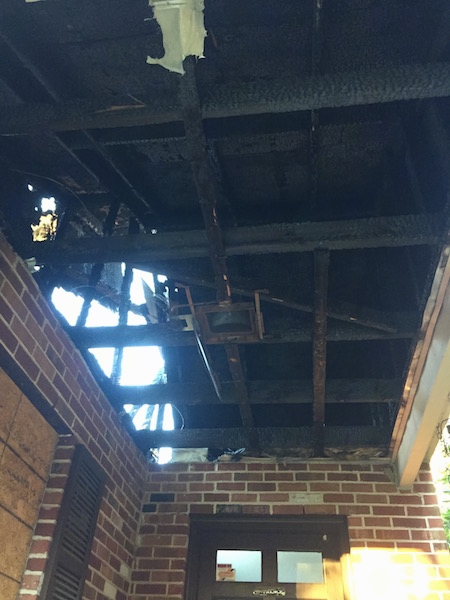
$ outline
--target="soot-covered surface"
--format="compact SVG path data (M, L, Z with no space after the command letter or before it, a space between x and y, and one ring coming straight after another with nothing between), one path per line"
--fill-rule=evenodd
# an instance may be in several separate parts
M37 276L46 294L56 285L80 291L126 313L120 269L97 265L122 263L167 275L172 303L189 304L182 284L189 287L194 304L260 302L265 326L263 339L244 340L235 336L211 345L200 330L201 343L206 349L206 366L192 331L179 331L165 313L158 324L87 330L81 321L70 332L80 349L153 343L163 347L168 383L124 390L96 372L112 403L121 411L124 403L174 404L183 416L183 430L137 433L136 442L144 448L160 446L246 448L249 454L386 457L438 258L447 230L449 171L448 123L450 87L449 4L439 0L205 0L205 59L186 59L184 77L145 63L147 55L163 56L162 35L145 0L50 0L32 3L3 0L0 9L0 154L3 188L1 204L3 230L24 258L34 256L43 267ZM36 197L55 196L60 220L54 240L30 243Z

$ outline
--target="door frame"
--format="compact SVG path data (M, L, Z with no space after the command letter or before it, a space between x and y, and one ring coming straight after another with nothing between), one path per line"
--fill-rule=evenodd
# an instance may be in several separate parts
M198 585L201 566L200 561L200 552L203 536L210 534L228 533L233 530L240 533L262 533L269 534L273 532L279 534L284 532L292 534L297 528L300 534L303 530L314 531L326 531L335 535L338 541L337 547L341 566L343 595L345 600L351 600L352 596L350 590L350 544L349 539L347 517L340 515L246 515L224 514L213 515L193 514L190 518L190 529L186 571L185 600L198 600Z

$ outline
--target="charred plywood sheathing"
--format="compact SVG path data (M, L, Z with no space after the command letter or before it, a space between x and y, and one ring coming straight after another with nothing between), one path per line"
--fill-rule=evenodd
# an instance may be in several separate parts
M153 8L154 16L162 30L163 42L165 53L162 58L147 57L147 64L157 64L175 73L184 74L183 62L186 57L191 55L197 58L203 58L204 40L206 33L204 26L204 18L203 14L204 6L204 0L149 0L149 4Z
M165 53L162 58L147 57L147 63L159 65L175 73L184 74L183 61L188 56L194 56L198 58L204 58L204 40L206 33L204 26L204 0L149 0L149 4L153 9L154 17L161 28ZM24 0L28 3L37 2L41 0Z

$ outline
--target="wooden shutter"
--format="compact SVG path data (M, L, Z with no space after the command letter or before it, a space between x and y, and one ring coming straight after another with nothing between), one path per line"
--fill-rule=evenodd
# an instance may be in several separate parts
M74 457L71 467L52 544L50 550L49 560L44 579L41 598L45 600L81 600L99 510L105 481L105 475L103 471L84 447L78 446L75 451Z

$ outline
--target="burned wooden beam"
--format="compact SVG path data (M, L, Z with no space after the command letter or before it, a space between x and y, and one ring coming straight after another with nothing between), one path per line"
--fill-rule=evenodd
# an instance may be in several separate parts
M158 447L187 448L209 447L238 449L248 447L248 440L244 428L206 429L186 429L171 431L153 431L143 430L133 433L133 437L138 447L145 451ZM325 429L325 447L339 449L373 447L385 449L390 437L390 430L378 427L359 426L332 426ZM269 451L274 448L287 449L308 448L312 450L314 442L313 428L308 427L294 427L290 428L257 428L262 450Z
M384 334L395 336L401 332L414 331L417 324L417 315L412 312L401 312L389 313L374 309L341 302L328 307L327 314L331 319L370 329L375 329ZM233 274L232 293L254 299L255 290L259 290L260 300L281 307L312 314L314 309L313 305L301 303L294 298L286 296L284 289L274 288L265 291L263 282ZM158 266L153 265L151 270L165 273L170 278L201 287L214 288L214 282L203 277L193 276L185 270L183 274L175 270L168 263L162 264ZM139 265L140 269L149 270L149 266ZM189 266L185 264L183 269Z
M73 150L65 143L65 147L81 164L87 166L100 182L109 190L111 194L128 207L143 226L148 233L154 224L154 205L151 206L146 197L140 192L132 181L125 173L125 166L116 159L108 148L104 148L95 142L89 132L83 132L89 141L90 145L89 149L83 150Z
M203 128L201 110L195 75L195 64L192 58L185 60L186 75L180 79L179 92L186 138L188 145L191 165L206 232L208 244L208 252L213 268L217 292L217 298L219 303L231 301L231 291L229 283L222 232L217 215L216 184L215 177L210 164L206 146L206 140Z
M100 279L103 271L104 265L103 263L97 263L92 266L89 277L88 281L88 285L85 293L83 297L83 303L79 314L76 322L76 326L81 328L85 326L94 296L94 290Z
M152 325L129 326L91 327L68 327L67 332L78 347L93 348L127 346L139 347L146 346L178 347L189 346L195 346L195 334L191 331L182 331L171 328L170 324L150 324ZM341 324L331 323L327 329L327 342L408 339L415 337L415 331L413 327L402 326L391 333L372 328L364 328L350 324ZM297 325L291 319L273 321L267 328L263 340L239 343L265 344L308 343L312 341L312 332L311 327L303 325Z
M263 128L263 124L258 124L262 130L257 133L253 132L246 135L245 130L234 134L222 129L214 131L207 136L208 144L208 151L211 152L211 146L220 144L220 155L225 156L245 156L273 152L274 145L278 151L295 151L300 154L307 141L308 133L307 129L296 129L301 126L292 122L290 131L274 131L266 132ZM177 163L188 158L188 150L183 131L177 131L175 135L170 137L158 128L150 126L146 128L135 128L115 130L98 130L95 134L95 140L104 146L131 146L145 142L148 155L154 163L169 162ZM72 150L84 149L88 147L86 142L77 131L70 134L70 146Z
M210 94L205 97L202 107L202 118L220 118L238 115L295 112L307 110L392 102L406 100L445 97L450 95L450 64L442 62L433 64L387 65L382 68L349 72L331 73L305 78L266 82L262 81L235 85L214 86Z
M94 263L91 269L86 290L83 296L83 303L76 324L78 327L83 327L86 323L89 311L96 292L96 287L101 278L104 266L104 262L94 262ZM115 223L119 208L119 203L115 201L109 208L108 214L105 219L102 233L106 236L111 236Z
M237 116L271 113L284 113L419 99L445 97L450 95L450 63L443 63L387 65L383 68L361 71L325 74L312 77L268 82L264 81L247 83L233 86L217 85L204 100L202 110L202 119L218 119ZM148 98L141 104L130 102L129 98L106 97L93 100L77 100L53 106L45 103L2 107L0 114L0 134L22 134L45 130L55 132L148 125L183 121L178 104L167 94Z
M395 333L398 329L400 321L404 318L409 320L410 326L415 322L415 317L407 313L391 314L375 309L357 306L353 304L341 302L327 307L327 317L341 321L354 323L364 327L373 328L389 333Z
M322 456L324 449L325 401L326 373L327 319L328 272L330 259L330 253L326 250L317 250L314 254L314 311L313 334L313 413L314 429L315 433L314 452L315 456Z
M124 201L131 209L144 226L149 227L149 215L152 211L146 200L129 179L112 155L110 150L98 144L91 133L85 129L81 129L80 134L87 144L87 150L74 150L67 144L63 133L55 135L55 139L63 149L67 152L97 181L102 182L119 201ZM44 75L29 56L30 50L24 51L18 43L5 33L0 31L0 39L4 46L19 62L23 66L29 88L42 96L48 98L50 102L57 104L63 102L67 94L66 90L49 79L48 75ZM10 83L11 88L14 89L14 83ZM27 98L22 95L22 100L27 100Z
M133 268L126 264L120 292L119 317L118 326L126 326L131 302L130 295L131 286L133 279ZM114 383L119 383L122 373L122 365L124 349L124 345L118 345L115 349L112 369L111 378Z
M442 238L445 220L441 215L410 215L398 217L383 217L350 221L274 225L237 228L226 233L225 237L240 245L228 247L227 254L244 254L301 251L310 251L317 247L337 250L366 247L403 246L422 244L437 244ZM169 266L160 264L164 260L208 256L208 247L202 231L187 231L189 232L164 233L103 239L100 246L97 239L84 239L81 247L77 241L56 241L49 244L35 244L30 249L29 254L36 257L38 264L56 265L79 263L91 263L99 258L106 262L126 262L143 263L142 267L164 272L167 276L189 283L209 287L215 283L206 279L192 278L183 273L183 267L178 264L174 273ZM396 334L399 325L386 319L387 315L347 305L328 308L328 317ZM261 300L304 312L312 313L314 307L297 303L273 292L261 295ZM257 288L245 289L237 279L237 285L232 288L235 293L252 296ZM277 237L283 241L276 242ZM261 242L264 237L265 245Z
M297 252L310 252L316 249L343 250L366 248L397 247L438 244L442 240L445 222L441 214L426 215L422 214L322 222L287 223L242 227L223 230L224 256L257 255ZM209 245L202 230L159 232L155 235L119 236L100 241L95 238L85 238L82 245L78 240L56 241L50 244L35 244L30 250L40 264L57 265L99 262L128 262L139 263L209 257Z
M389 312L347 302L338 301L328 307L327 313L329 317L335 320L381 331L395 336L398 332L413 331L417 326L417 313L410 311L401 311ZM301 301L294 295L287 295L284 286L279 284L272 285L267 289L267 281L261 276L254 278L240 275L234 270L232 276L232 293L238 295L254 299L254 293L258 290L260 301L296 311L311 314L313 313L313 305ZM197 261L195 265L190 261L160 261L154 262L150 260L146 264L138 263L134 266L140 269L150 272L164 273L169 279L196 287L214 289L214 280L206 276L203 262Z
M235 394L237 398L242 423L249 441L249 447L254 451L260 451L259 440L250 403L246 380L243 369L240 355L239 348L236 344L231 344L226 346L226 352L230 371L235 388Z
M227 404L238 404L239 400L234 382L224 382L221 387L221 400L219 401L211 384L197 383L157 384L145 386L123 386L108 384L104 387L109 399L118 407L128 404L138 405L149 404L163 404L168 403L180 406ZM398 403L402 392L402 379L332 379L327 381L325 400L325 404L384 403ZM311 404L313 400L313 392L310 380L285 380L281 381L263 380L259 381L247 381L247 388L248 400L250 404Z
M312 109L310 115L309 148L309 198L312 216L316 214L317 208L317 201L319 170L319 114L317 109ZM323 42L322 27L322 16L323 0L314 0L312 31L311 66L311 76L317 76L320 71L320 64L322 53Z

